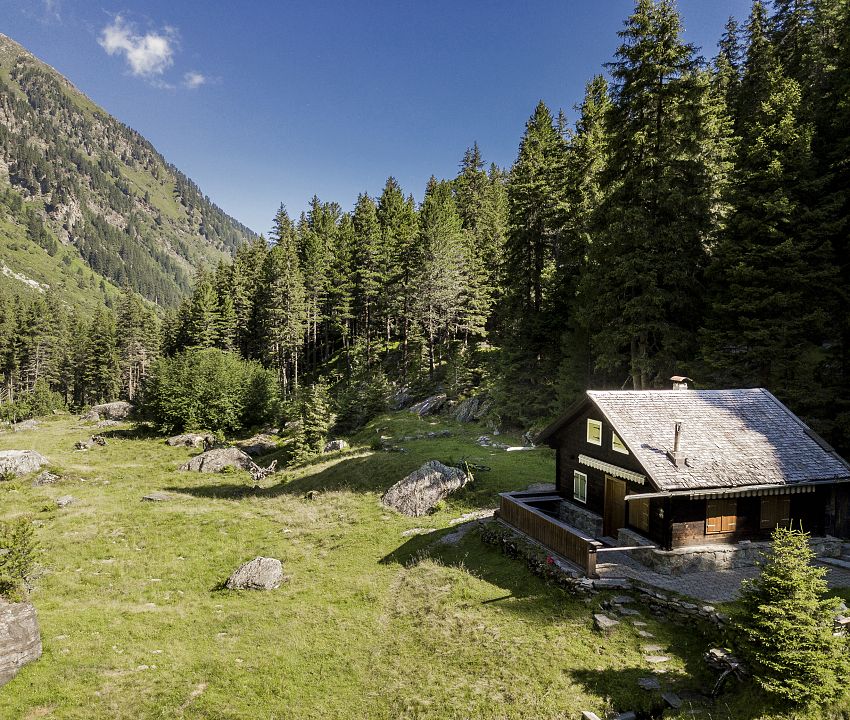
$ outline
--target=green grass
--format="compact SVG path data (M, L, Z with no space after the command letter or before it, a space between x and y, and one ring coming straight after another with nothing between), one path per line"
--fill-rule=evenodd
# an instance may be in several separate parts
M606 711L647 708L651 696L637 688L636 680L651 673L640 647L648 642L664 645L671 660L663 681L686 697L706 688L712 681L699 660L708 643L692 629L644 618L656 640L642 640L627 622L609 639L593 631L591 614L601 598L585 601L544 583L471 533L455 546L434 544L452 519L465 512L493 505L498 492L552 479L555 467L550 450L510 453L475 446L481 428L432 423L404 414L382 417L356 436L351 450L277 476L261 490L251 491L245 474L202 475L175 470L193 451L165 446L161 439L113 431L105 448L75 453L73 443L93 432L70 417L50 420L35 432L0 435L0 448L39 449L66 478L58 485L32 488L28 478L0 484L0 518L29 513L37 524L40 570L30 599L38 609L45 653L0 692L0 717L5 718L377 718L567 718L589 708L604 717ZM428 459L456 460L463 456L492 467L430 517L407 518L381 507L379 498L389 485ZM258 554L281 558L290 582L269 593L239 593L217 589L233 568ZM753 697L732 694L716 705L700 699L704 718L772 718ZM402 443L408 452L369 452L369 441L376 435L399 437L447 427L455 437ZM156 489L174 493L171 503L142 503L141 496ZM71 493L78 502L58 511L54 499ZM438 528L434 534L402 536L413 527ZM313 501L303 497L308 490L320 490Z
M100 288L102 276L94 272L83 260L74 247L61 246L56 256L51 256L42 248L27 238L25 228L7 218L0 218L0 269L4 263L14 272L48 286L59 298L70 306L91 310L103 304L105 297ZM38 292L18 279L0 274L0 286L5 286L12 292L30 294ZM116 302L120 296L120 290L109 281L105 281L106 295ZM8 182L0 179L0 187L8 186Z

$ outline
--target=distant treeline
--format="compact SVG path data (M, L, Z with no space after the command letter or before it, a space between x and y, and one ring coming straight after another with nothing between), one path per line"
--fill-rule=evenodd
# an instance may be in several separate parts
M715 58L706 62L682 39L680 18L672 0L640 0L620 33L621 44L605 75L592 78L572 120L540 103L527 123L514 166L507 172L484 164L477 145L467 151L453 180L431 180L419 205L391 177L377 198L362 194L351 212L315 197L299 219L278 210L270 245L260 240L240 247L233 261L197 277L194 292L163 324L162 352L169 355L187 348L219 347L275 370L284 397L291 397L300 385L323 381L349 405L372 395L351 388L389 388L389 382L423 393L438 385L456 395L483 386L492 391L502 421L528 426L560 410L587 387L664 388L671 373L692 375L700 387L767 386L843 450L850 446L850 5L824 0L779 0L768 6L757 1L745 26L730 18Z

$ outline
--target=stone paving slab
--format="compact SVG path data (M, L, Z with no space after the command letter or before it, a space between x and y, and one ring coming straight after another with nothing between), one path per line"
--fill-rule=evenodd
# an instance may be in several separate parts
M717 571L692 572L676 576L664 575L654 572L624 552L605 553L605 562L597 563L597 571L602 578L620 578L625 577L664 590L677 593L711 603L727 602L735 599L739 593L741 582L745 579L751 579L759 573L757 567L748 567ZM820 563L829 570L827 580L831 588L850 588L850 569Z

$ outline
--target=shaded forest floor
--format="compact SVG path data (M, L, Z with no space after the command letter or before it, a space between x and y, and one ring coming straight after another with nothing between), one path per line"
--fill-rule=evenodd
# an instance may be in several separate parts
M73 451L73 444L94 432L71 417L52 419L33 432L0 434L1 449L37 449L65 479L55 485L32 487L30 477L0 484L0 518L29 514L37 523L39 570L30 598L38 610L45 655L0 691L0 718L136 719L141 718L565 718L589 709L604 717L609 710L650 710L651 695L637 687L637 679L653 674L642 646L657 643L670 658L662 681L687 701L680 712L663 717L730 719L778 718L753 691L734 688L715 703L701 694L714 682L700 658L712 641L689 628L645 616L655 640L647 641L626 621L608 638L593 631L592 615L602 597L585 602L539 580L519 562L482 543L474 530L452 545L437 542L462 514L496 505L497 492L552 480L555 464L549 450L510 453L474 445L481 427L430 422L403 414L381 417L352 440L352 449L272 477L261 490L251 490L246 473L207 475L175 470L196 450L166 447L162 439L119 428L107 433L108 445L85 452ZM430 517L407 518L381 507L379 497L389 486L427 460L457 461L463 458L492 467ZM267 594L218 590L235 566L259 555L281 558L289 582ZM401 442L408 452L372 452L372 438L421 434L442 429L453 431L452 437ZM142 502L143 494L163 490L174 496L167 502ZM77 500L58 510L55 499L70 494ZM427 534L403 534L415 528L435 530Z

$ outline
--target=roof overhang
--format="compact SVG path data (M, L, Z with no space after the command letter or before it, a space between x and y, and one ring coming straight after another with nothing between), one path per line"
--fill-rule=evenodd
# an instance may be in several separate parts
M655 498L685 497L689 499L702 499L715 497L726 498L751 497L810 493L815 492L818 487L850 482L850 477L844 478L814 481L806 483L748 486L736 488L711 488L701 489L697 488L664 492L630 494L625 497L625 501Z

